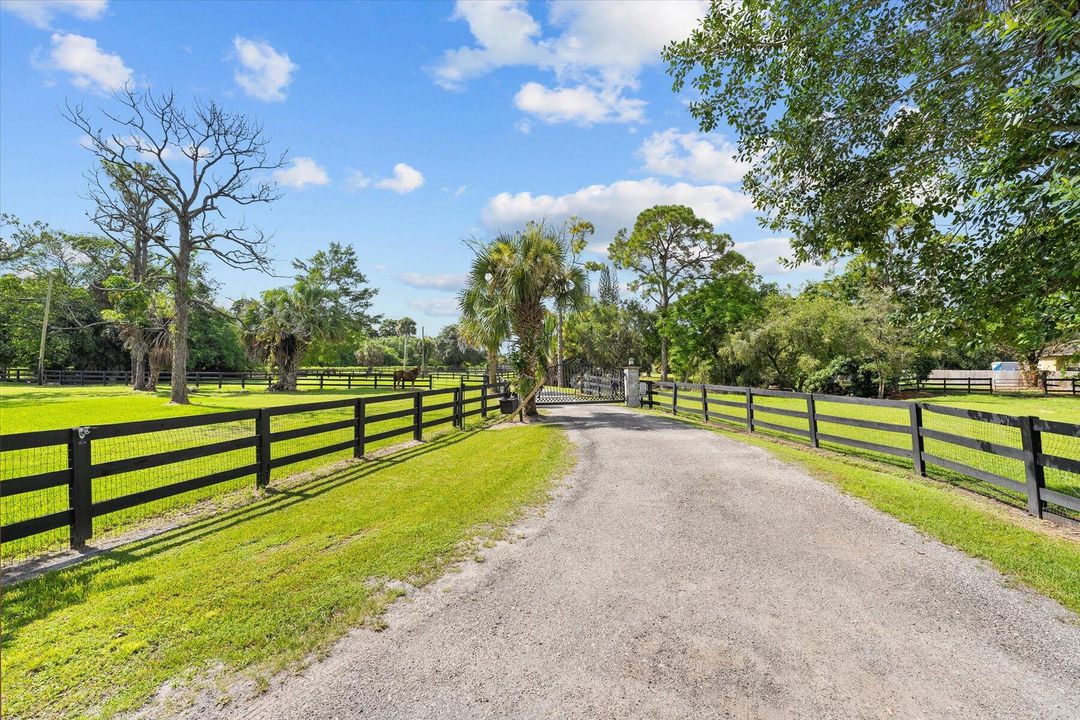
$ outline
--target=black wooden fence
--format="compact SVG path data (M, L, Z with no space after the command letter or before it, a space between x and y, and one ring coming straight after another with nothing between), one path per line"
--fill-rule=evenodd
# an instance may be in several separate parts
M952 392L960 392L969 393L986 392L991 394L995 391L993 378L983 377L936 377L923 379L913 378L905 378L900 381L899 390L904 391L931 392L939 392L945 394Z
M253 477L258 488L267 486L273 469L351 449L353 457L361 458L372 443L407 434L420 441L426 429L447 423L462 428L467 417L499 411L498 399L509 391L505 383L482 384L354 398L143 421L0 435L0 455L48 448L59 455L66 449L66 466L0 480L0 501L9 506L6 515L11 518L11 506L29 494L67 487L66 507L0 526L0 542L6 543L66 527L70 528L69 545L81 548L93 535L93 519L107 514L244 477ZM221 459L224 454L254 448L255 452L240 465L170 482L99 500L94 487L96 479L176 464L200 458ZM240 421L252 423L248 432L234 433L227 439L182 448L161 450L159 432L190 428L235 425ZM352 436L342 440L340 431L334 441L286 454L275 453L275 443L352 428ZM136 452L120 459L100 461L95 458L94 443L114 438L130 438L128 445L136 444ZM351 415L331 421L302 425L319 411L351 408ZM272 432L270 419L297 415L299 425ZM399 418L408 418L408 424L371 433L372 426ZM425 404L426 398L435 398L434 404ZM379 410L388 404L396 409ZM218 462L212 468L227 464Z
M923 379L905 378L900 381L899 387L901 391L911 391L947 394L951 392L973 393L986 392L993 394L994 392L1024 390L1024 388L1013 385L1002 386L991 377L935 377ZM1080 395L1080 377L1052 377L1048 371L1040 374L1037 388L1027 388L1028 391L1040 391L1045 395Z
M298 373L297 388L315 389L393 388L394 373L384 371L304 370ZM221 371L189 371L187 375L188 385L197 389L205 387L270 387L278 376L267 372ZM130 370L101 370L51 369L44 371L44 383L48 385L77 386L128 384L132 383ZM439 371L426 374L409 383L409 387L424 387L432 390L436 383L484 381L486 374L479 372L447 372ZM21 368L0 368L0 381L38 383L38 371ZM168 386L172 373L162 372L159 377L158 386ZM508 379L506 374L500 374L499 380Z
M962 408L893 400L824 395L742 387L646 381L643 402L649 407L697 416L709 423L724 422L740 425L750 432L763 430L803 438L814 448L826 443L833 447L908 459L920 475L927 475L927 464L1025 496L1027 511L1036 516L1054 515L1074 522L1080 506L1080 425L1025 416L1019 417ZM1049 473L1055 487L1046 487ZM859 410L842 410L855 405Z
M1042 388L1045 395L1070 395L1075 396L1080 395L1080 377L1062 378L1054 378L1044 375L1042 378Z

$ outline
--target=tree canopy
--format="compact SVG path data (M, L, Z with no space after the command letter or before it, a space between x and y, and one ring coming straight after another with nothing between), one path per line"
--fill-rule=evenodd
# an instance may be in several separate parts
M880 266L900 301L921 318L920 331L953 335L961 342L989 342L1032 361L1048 342L1080 331L1080 60L1080 27L1073 4L1022 0L1010 3L820 0L746 0L740 3L714 2L693 35L663 50L678 91L691 91L690 111L706 132L724 121L738 132L739 158L751 164L743 183L771 229L790 235L796 263L859 253Z
M712 223L696 216L691 208L679 205L660 205L641 211L631 232L621 229L607 250L614 267L629 270L635 275L628 285L631 291L640 293L655 304L663 322L672 301L702 280L723 258L732 243L729 235L715 232ZM667 380L669 367L669 337L661 328L660 368L662 379Z

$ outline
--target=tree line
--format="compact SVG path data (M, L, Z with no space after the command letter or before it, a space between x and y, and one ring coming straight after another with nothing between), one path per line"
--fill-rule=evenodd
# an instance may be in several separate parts
M879 395L894 391L900 377L938 367L983 367L991 359L1016 359L1031 373L1049 348L1080 340L1080 69L1076 62L1080 28L1072 6L1026 0L1002 4L777 0L747 0L741 3L714 2L693 34L662 51L674 83L704 133L724 122L737 134L738 159L751 167L742 183L769 231L791 238L791 264L842 261L843 269L793 292L765 282L727 236L686 206L648 207L609 243L607 263L581 257L594 228L586 219L534 223L486 241L468 241L474 256L460 300L461 320L433 339L416 337L416 324L372 314L373 296L353 248L336 244L294 264L294 282L224 308L216 306L207 261L266 271L268 239L260 230L232 220L237 210L277 200L278 188L264 179L283 163L257 122L207 101L181 107L173 95L123 90L99 123L79 105L64 110L93 156L87 194L98 235L71 235L9 218L0 249L0 303L14 320L0 331L0 361L31 364L40 299L53 288L57 311L48 364L115 365L127 355L141 389L152 386L157 371L256 363L277 369L280 389L292 389L300 365L485 362L492 374L503 361L514 365L528 414L536 411L529 394L542 382L566 383L565 359L616 368L632 358L661 377ZM171 399L186 403L184 373L172 372Z

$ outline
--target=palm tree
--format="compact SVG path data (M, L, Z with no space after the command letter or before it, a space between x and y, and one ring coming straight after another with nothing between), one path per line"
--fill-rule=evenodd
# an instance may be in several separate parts
M559 241L563 245L565 262L561 271L555 277L552 290L552 296L556 317L555 337L556 341L556 351L555 356L557 383L558 387L565 387L564 366L564 321L566 313L584 310L589 298L588 276L578 259L585 247L587 237L594 233L594 225L577 217L571 217L564 226L564 232L559 235Z
M520 357L519 366L518 391L526 400L523 410L526 415L536 415L535 397L529 396L541 379L538 372L545 339L544 324L548 311L544 303L559 301L566 309L582 305L587 294L585 273L576 263L571 243L561 234L553 231L541 223L531 223L521 232L511 235L500 235L487 245L477 248L462 301L463 310L485 295L505 303Z
M340 326L326 307L330 294L323 288L301 281L291 288L276 288L263 292L259 300L246 302L241 317L244 330L242 337L244 345L253 357L264 362L269 361L279 372L279 379L270 387L270 391L296 391L300 363L306 348L314 340L340 340Z
M494 293L485 279L480 285L468 285L459 296L461 315L459 330L466 340L484 348L488 362L488 381L493 384L497 382L499 350L503 343L510 338L512 330L511 319L509 307L502 296Z
M555 329L556 349L555 361L558 387L565 387L564 368L564 319L566 313L580 311L585 308L588 298L588 282L587 275L582 267L576 264L568 264L563 267L554 280L552 292L552 298L555 309L556 323Z

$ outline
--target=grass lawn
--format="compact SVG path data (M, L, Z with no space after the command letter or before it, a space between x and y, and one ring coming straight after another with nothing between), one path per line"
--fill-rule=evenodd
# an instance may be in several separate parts
M356 389L306 390L293 393L268 393L264 389L214 388L192 393L190 406L169 406L167 388L153 394L132 392L124 386L99 387L39 387L0 383L0 432L10 433L181 416L388 394L391 390ZM253 436L254 421L247 420L93 441L93 461L97 463ZM255 458L255 448L245 448L221 454L94 479L93 496L95 502L251 464ZM128 528L133 521L191 507L195 503L254 487L254 476L246 476L95 518L94 535ZM69 506L66 487L59 487L0 498L0 525L64 510ZM67 448L60 446L0 453L0 480L68 468ZM352 418L353 409L344 407L271 417L271 432L276 432ZM348 427L328 432L273 442L272 455L278 457L350 440L353 430ZM68 531L63 528L4 544L2 554L6 560L64 545ZM352 457L351 451L345 450L273 469L272 481ZM368 435L410 425L411 416L367 424ZM410 399L370 405L369 415L412 408ZM367 452L409 439L407 434L368 444ZM449 402L452 395L424 397L425 408ZM450 416L450 408L425 412L424 421ZM451 426L442 424L425 431L426 437ZM479 391L469 391L465 398L479 397Z
M393 392L392 388L309 389L286 393L268 392L263 388L209 387L190 393L191 404L186 406L169 405L169 387L160 387L156 393L135 393L125 386L55 386L39 387L32 385L0 382L0 434L160 418L303 403L334 399L387 394ZM449 381L435 384L435 388L457 386ZM426 385L415 389L426 390Z
M814 476L829 482L923 532L970 555L987 561L1006 576L1058 601L1080 615L1080 543L1055 529L1047 530L1039 526L1039 521L1018 515L989 501L962 493L949 485L865 460L839 456L831 452L798 447L780 440L709 426L709 430L763 448L785 462L803 467ZM680 417L685 422L701 426L699 421Z
M560 427L535 425L494 431L453 433L378 460L354 463L328 477L269 493L260 501L106 553L75 566L20 583L6 590L3 606L3 716L26 718L108 717L145 703L164 681L181 682L215 667L260 677L300 663L361 622L378 622L377 616L396 595L387 581L427 582L467 551L469 540L494 538L529 505L542 501L554 480L572 464L572 451Z
M918 399L918 402L955 406L1017 416L1028 415L1061 422L1080 423L1080 396L1045 396L1029 393L994 394L980 393L932 396Z

